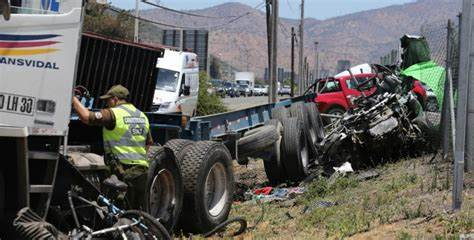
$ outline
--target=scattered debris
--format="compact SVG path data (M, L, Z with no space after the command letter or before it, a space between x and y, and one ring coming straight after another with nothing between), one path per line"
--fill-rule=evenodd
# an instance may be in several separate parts
M305 192L305 188L303 187L279 188L275 187L265 187L245 192L243 201L258 200L264 202L283 201L293 199L297 196L302 194Z
M373 179L379 177L380 174L377 172L373 170L367 170L369 171L364 171L359 173L356 177L356 180L361 181L363 181Z
M334 167L332 168L336 171L335 172L343 174L343 175L347 173L354 172L354 169L353 171L351 163L347 162L346 162L339 167Z

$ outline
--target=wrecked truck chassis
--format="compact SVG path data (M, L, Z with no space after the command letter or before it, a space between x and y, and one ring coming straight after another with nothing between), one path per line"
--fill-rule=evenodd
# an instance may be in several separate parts
M371 98L381 99L378 103L354 109L348 112L330 126L330 130L328 134L321 145L323 150L322 162L326 169L330 172L333 166L337 166L347 161L352 163L355 168L362 168L375 165L393 159L397 159L402 155L413 152L414 148L422 144L416 144L424 141L423 137L423 133L413 117L415 114L409 103L412 103L418 100L409 94L403 96L397 93L385 93Z

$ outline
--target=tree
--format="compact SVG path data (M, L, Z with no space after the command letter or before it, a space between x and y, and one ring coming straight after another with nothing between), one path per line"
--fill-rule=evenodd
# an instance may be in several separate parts
M227 110L220 98L220 97L215 94L211 94L207 91L210 87L209 81L209 77L205 71L201 71L199 77L199 89L198 98L197 111L197 115L201 116L226 112Z
M133 32L134 26L133 19L127 15L127 11L122 11L118 13L107 10L110 8L110 4L99 4L93 1L88 1L86 9L86 14L84 18L83 30L109 36L113 38L129 40L133 40Z

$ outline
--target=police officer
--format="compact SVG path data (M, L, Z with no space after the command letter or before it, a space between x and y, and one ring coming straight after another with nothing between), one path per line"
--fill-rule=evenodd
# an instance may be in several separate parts
M81 121L85 124L92 126L103 126L103 138L105 154L105 162L110 168L112 173L116 175L121 180L128 184L127 199L131 208L138 209L147 210L146 201L146 186L148 166L147 155L147 150L153 143L149 129L149 122L145 114L139 110L132 104L126 101L130 91L121 85L115 85L104 95L99 98L107 101L107 108L96 112L92 112L85 108L76 97L73 97L73 107L77 112Z

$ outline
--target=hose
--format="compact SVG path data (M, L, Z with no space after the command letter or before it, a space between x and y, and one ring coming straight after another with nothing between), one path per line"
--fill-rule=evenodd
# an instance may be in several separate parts
M204 237L209 237L213 235L218 232L232 223L237 222L240 224L240 228L235 232L231 235L233 236L237 236L243 233L247 230L247 222L244 218L240 217L235 217L237 218L230 219L225 221L218 225L212 230L204 234Z
M261 213L259 217L256 221L253 227L248 227L247 221L243 218L242 217L238 217L227 220L220 224L210 231L204 234L204 237L209 237L220 231L229 225L235 222L237 222L240 224L240 228L231 235L232 237L237 236L247 231L248 230L255 230L258 225L263 219L265 214L265 210L264 205L262 202L257 200L257 202L261 207Z

